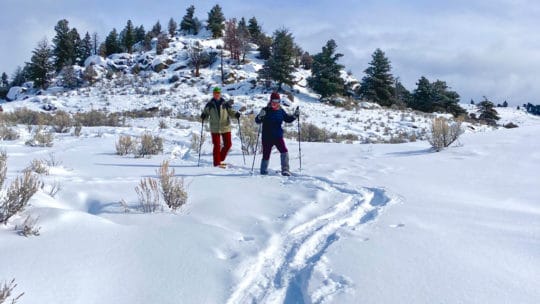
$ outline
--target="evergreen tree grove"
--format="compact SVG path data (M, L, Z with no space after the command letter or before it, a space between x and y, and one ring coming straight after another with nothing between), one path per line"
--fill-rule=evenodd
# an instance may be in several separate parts
M341 71L344 67L336 62L344 55L339 53L335 53L337 46L334 40L329 40L323 48L321 53L314 55L311 70L312 76L307 79L309 86L322 97L326 97L338 94L343 94L344 90L344 81L341 77Z

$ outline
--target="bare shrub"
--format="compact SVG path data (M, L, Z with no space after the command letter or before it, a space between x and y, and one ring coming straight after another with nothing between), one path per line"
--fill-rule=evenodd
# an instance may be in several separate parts
M6 303L15 304L24 294L25 293L18 294L20 295L15 296L12 294L17 285L14 278L9 283L5 282L1 285L0 286L0 304ZM8 301L10 302L5 302Z
M147 132L142 135L135 151L134 150L135 157L144 157L152 155L156 155L159 153L163 152L163 139L158 136L153 136Z
M15 140L19 138L20 137L18 132L13 128L2 124L1 126L0 124L0 140Z
M92 110L93 111L82 113L78 113L74 114L74 118L76 125L77 123L83 126L91 127L100 126L111 126L115 127L123 125L123 121L120 119L120 115L117 113L107 113L102 111Z
M126 155L132 152L135 144L131 136L127 135L126 136L122 135L121 135L117 143L116 144L116 151L117 155L122 155L120 156Z
M57 159L55 154L53 153L49 153L48 156L49 158L46 160L45 161L47 165L47 166L52 167L56 167L61 165L62 163L63 162Z
M73 135L77 137L79 137L81 134L82 128L82 124L80 122L76 122L74 126L74 131Z
M302 123L301 126L301 139L302 141L311 142L327 142L329 138L328 132L325 130L320 128L313 124L309 123Z
M63 187L61 183L55 180L51 186L48 192L50 196L54 198L58 193L59 192L61 191Z
M15 229L20 231L19 232L19 234L26 237L33 236L39 236L41 227L37 226L37 223L39 219L39 217L33 218L32 216L28 215L20 228L20 230L17 226Z
M34 147L52 147L53 145L53 138L54 140L53 134L44 129L41 126L37 128L34 131L32 138L25 142L26 145Z
M52 119L52 122L51 122L53 129L56 133L67 133L71 127L72 127L73 123L72 119L69 113L68 113L64 111L60 110L55 113L55 114Z
M447 147L457 140L463 132L461 128L461 121L457 121L451 124L450 125L446 118L442 117L436 117L432 122L431 131L428 137L428 141L434 149L438 152Z
M38 190L41 184L36 176L27 170L22 177L18 177L10 186L7 190L6 196L0 201L0 223L6 223L11 217L25 208L30 199Z
M196 154L200 153L200 150L202 146L201 143L201 139L203 145L207 137L206 136L204 132L202 134L192 133L191 144L191 150L195 151ZM202 140L201 138L202 136Z
M137 193L141 210L145 213L149 213L154 212L158 210L160 206L160 193L157 181L151 178L143 178L135 189L136 193Z
M157 171L161 186L161 193L163 196L163 198L168 207L175 211L187 202L188 195L185 189L184 177L180 178L174 177L175 173L174 169L169 169L169 161L163 161L160 167Z
M259 125L256 124L254 120L254 115L246 115L241 117L241 127L240 125L242 136L242 145L243 143L242 149L246 155L252 155L255 153L257 142L257 137L259 130Z
M0 190L1 190L5 181L7 173L7 155L6 151L2 150L0 150Z
M163 120L160 120L159 124L159 128L162 129L167 129L168 127L167 123Z
M48 167L43 160L33 159L35 160L32 160L28 167L23 170L25 172L30 171L28 172L33 172L42 175L48 175L49 173L49 169Z

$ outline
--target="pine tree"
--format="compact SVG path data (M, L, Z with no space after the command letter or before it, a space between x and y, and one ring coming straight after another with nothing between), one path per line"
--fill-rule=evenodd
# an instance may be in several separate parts
M33 55L31 58L31 62L27 63L29 75L30 79L34 81L34 87L45 88L48 86L54 67L51 61L52 55L53 53L46 39L44 39L38 43L37 48L33 51Z
M170 36L173 37L174 37L175 34L178 27L178 25L176 21L172 18L170 18L168 25L168 31Z
M80 61L77 63L81 66L84 66L84 61L85 63L86 59L92 55L92 47L93 49L92 43L92 39L89 33L87 31L85 35L85 36L81 42L80 49L79 47L80 55L79 54Z
M153 38L157 37L161 34L162 30L162 29L159 19L154 26L153 26L151 31L150 32Z
M223 36L223 31L225 27L224 22L225 22L225 18L222 12L221 8L217 3L210 11L208 14L207 29L211 31L212 33L212 37L215 38L219 38Z
M28 71L27 64L24 69L19 66L16 69L12 77L12 81L10 85L11 86L21 86L27 81Z
M259 51L259 58L264 60L268 60L270 58L271 54L271 49L273 42L273 41L272 37L269 37L262 33L259 37L259 43L258 41Z
M392 74L390 73L391 67L390 62L386 57L383 51L378 48L372 55L372 60L369 64L370 66L363 72L367 75L362 79L359 92L360 96L370 101L375 102L383 106L391 106L393 102L394 91L393 86L394 80Z
M108 35L105 40L104 44L105 48L105 56L108 56L115 53L120 53L121 51L120 43L118 37L117 31L114 27L113 29Z
M54 46L53 49L54 60L54 64L56 71L60 71L65 64L71 61L73 64L74 53L75 53L73 41L72 33L70 33L70 29L68 25L69 24L67 20L63 19L57 22L57 24L54 29L55 29L56 34L52 41Z
M254 17L253 17L248 20L248 29L250 36L252 42L258 44L259 44L262 32L262 28L260 27L256 18Z
M311 70L312 76L307 79L308 84L312 89L323 97L334 96L332 95L343 94L344 90L344 81L341 77L341 71L344 67L336 62L344 55L339 53L335 53L337 45L333 39L330 39L322 49L322 52L313 56L313 64Z
M395 98L396 102L400 107L405 108L406 106L410 106L412 103L412 95L404 86L399 80L399 78L396 78L395 93Z
M451 113L455 118L461 115L467 113L459 104L460 97L458 93L450 90L445 81L438 80L431 84L431 91L433 95L433 106L432 111L435 111Z
M9 87L9 81L8 76L4 71L1 76L1 81L0 86L5 87Z
M426 77L422 76L417 83L417 87L414 91L413 94L412 104L410 105L413 109L425 112L433 112L433 106L432 102L434 98L431 85L429 81Z
M277 82L280 91L283 83L292 86L293 82L293 73L295 69L293 64L294 52L294 41L291 33L290 33L285 29L281 29L274 32L273 41L271 49L271 56L266 62L261 72L261 76L274 81Z
M143 25L141 25L135 29L135 41L136 43L144 41L146 33L146 32Z
M68 60L65 64L77 64L82 59L80 58L81 52L81 45L82 41L78 32L76 28L72 28L69 33L69 36L71 40L72 49L70 51L70 56Z
M61 75L62 73L62 83L63 87L71 89L78 87L79 83L79 79L78 78L75 70L72 65L66 65L62 70Z
M484 100L478 104L478 110L480 114L478 119L482 120L491 125L495 125L497 120L499 120L498 112L494 109L494 104L490 101L484 96Z
M128 20L126 26L123 31L121 42L126 51L131 54L133 51L133 46L136 42L135 30L131 20Z
M194 16L195 8L192 4L186 11L186 15L183 18L180 25L180 30L186 32L184 33L196 35L199 33L201 25L199 20L195 17Z

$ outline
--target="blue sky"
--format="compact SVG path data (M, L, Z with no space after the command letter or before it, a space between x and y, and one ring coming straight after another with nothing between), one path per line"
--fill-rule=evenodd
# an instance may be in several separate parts
M171 16L180 21L188 5L195 4L197 16L204 21L210 8L217 3L222 6L226 18L256 17L268 34L281 27L289 29L300 46L311 53L319 52L328 39L336 39L338 51L344 54L341 61L356 77L361 78L375 48L381 48L392 62L392 71L411 92L422 75L433 81L437 79L443 80L461 95L462 101L481 100L484 95L499 104L506 100L511 104L521 104L525 102L540 103L540 87L537 83L536 74L540 69L540 34L536 33L539 26L540 2L529 0L479 0L429 1L425 0L405 1L392 0L296 1L252 1L194 1L102 0L90 1L68 0L0 0L2 9L0 13L0 71L11 75L17 66L29 60L31 53L41 38L53 39L56 21L65 18L82 34L96 32L103 38L114 27L121 30L129 18L137 25L143 24L147 30L159 19L164 26Z

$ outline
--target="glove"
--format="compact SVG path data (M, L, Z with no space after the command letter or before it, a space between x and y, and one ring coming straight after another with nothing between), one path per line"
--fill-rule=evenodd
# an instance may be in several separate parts
M265 117L266 113L267 112L263 109L259 112L258 117L259 119L263 119Z
M205 120L208 116L207 114L203 113L200 115L201 120Z
M240 112L236 112L235 114L235 118L238 119L240 118L241 114Z
M295 109L293 116L294 115L297 119L300 115L300 111L298 107Z

